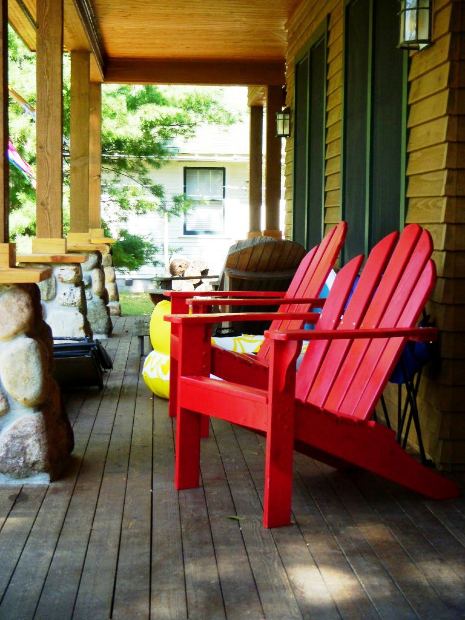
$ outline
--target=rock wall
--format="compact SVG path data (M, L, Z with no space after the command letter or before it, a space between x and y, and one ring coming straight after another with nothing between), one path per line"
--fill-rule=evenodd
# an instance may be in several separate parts
M51 328L54 337L77 337L92 336L92 329L87 318L87 307L82 272L80 264L57 264L45 265L52 268L52 276L39 284L44 319Z
M39 289L35 284L23 285L0 285L0 474L11 479L21 479L39 477L52 480L59 475L73 447L73 433L63 408L58 386L52 377L53 352L50 327L43 320Z
M108 297L107 305L111 316L121 316L121 309L115 271L113 264L111 253L109 252L102 255L102 263L105 275L105 286Z
M112 326L108 304L108 294L106 288L106 276L102 262L102 254L98 251L87 253L87 260L82 265L83 280L87 309L87 318L95 338L106 338L111 334Z

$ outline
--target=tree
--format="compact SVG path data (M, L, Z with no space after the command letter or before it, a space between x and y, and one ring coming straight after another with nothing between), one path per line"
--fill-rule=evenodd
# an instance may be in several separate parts
M220 104L221 89L207 89L152 86L104 85L102 89L102 203L105 227L122 234L122 243L135 248L135 242L124 228L129 213L140 214L155 211L163 216L166 226L170 219L183 213L192 206L182 195L166 196L163 186L153 180L153 173L177 153L174 145L176 138L193 136L200 123L231 124L238 119ZM35 233L35 188L13 168L11 175L10 206L12 213L12 236ZM33 109L35 104L35 56L28 51L14 32L9 29L10 82ZM10 134L19 153L30 164L35 164L35 130L33 118L16 99L10 101ZM64 57L64 93L65 197L69 182L68 152L70 120L69 56ZM156 250L147 253L149 239L145 239L139 246L139 261L145 261L150 253L152 262ZM135 268L144 262L126 261L120 266ZM64 220L69 221L69 207L65 199ZM166 262L168 251L165 239L164 257ZM120 251L121 261L129 252Z

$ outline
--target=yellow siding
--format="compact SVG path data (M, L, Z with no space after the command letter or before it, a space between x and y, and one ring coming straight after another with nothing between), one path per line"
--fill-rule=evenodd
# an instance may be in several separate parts
M419 398L427 452L440 467L451 468L465 468L465 248L465 3L454 0L433 0L433 45L423 51L412 53L409 77L409 96L406 193L407 197L406 221L420 223L430 231L434 242L438 281L428 309L441 331L440 347L441 373L424 377ZM323 20L329 17L328 21L325 193L325 227L339 221L341 214L341 150L343 102L343 26L344 0L334 0L324 3L313 0L302 0L288 22L287 84L289 105L294 109L294 59L300 49L306 45ZM290 237L292 232L293 137L287 143L286 189L286 235ZM386 397L395 408L396 390L391 388L386 391Z

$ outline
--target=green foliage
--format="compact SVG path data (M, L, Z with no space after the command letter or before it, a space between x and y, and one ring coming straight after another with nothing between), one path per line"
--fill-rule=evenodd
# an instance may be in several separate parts
M221 89L200 90L189 87L174 87L118 85L103 85L102 91L102 211L107 224L117 233L124 225L130 214L141 214L156 211L169 219L190 210L192 204L183 196L166 196L163 186L153 179L153 172L166 163L177 152L173 145L176 138L191 138L200 122L227 125L233 123L238 119L222 106L219 100ZM14 168L10 166L10 211L19 213L12 220L10 227L12 237L35 233L35 190L33 184ZM33 109L35 105L35 55L30 53L10 27L9 32L9 82ZM26 114L22 105L10 96L10 136L19 153L33 167L36 161L35 122L31 115ZM70 58L65 53L63 66L64 84L63 88L64 160L64 231L69 225L69 147L70 125ZM123 239L120 248L121 265L131 269L142 260L149 263L153 258L150 241L146 240L136 247L127 232L122 230ZM133 244L139 258L131 259L129 248Z
M153 312L154 306L147 293L129 293L121 290L119 294L122 313L123 316L134 316L149 315Z
M206 93L189 89L172 89L149 85L139 86L113 85L103 87L102 106L102 164L104 172L102 186L107 208L118 219L124 221L126 212L141 213L156 211L171 217L187 211L191 204L178 196L166 197L163 186L153 181L151 171L160 167L174 155L173 142L176 138L188 138L193 136L199 123L230 124L238 120L217 101L220 91Z
M13 238L21 234L35 234L35 189L31 180L27 178L14 166L10 164L10 211L16 215L10 225ZM35 57L24 45L10 27L8 33L9 57L9 83L21 94L33 110L35 104ZM33 166L36 160L35 123L33 116L26 113L20 102L10 96L9 101L9 129L10 137L16 149L23 159ZM23 213L16 213L19 209Z
M158 249L149 239L131 234L123 228L120 232L118 241L114 244L112 249L113 261L114 266L123 271L131 271L136 270L145 264L151 264L155 265L159 264L156 258Z

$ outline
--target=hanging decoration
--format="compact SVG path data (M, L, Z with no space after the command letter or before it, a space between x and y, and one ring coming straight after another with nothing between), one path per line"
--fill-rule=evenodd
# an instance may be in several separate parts
M35 177L33 171L31 167L20 155L14 146L10 139L8 145L8 158L9 162L13 165L29 179L35 187Z

